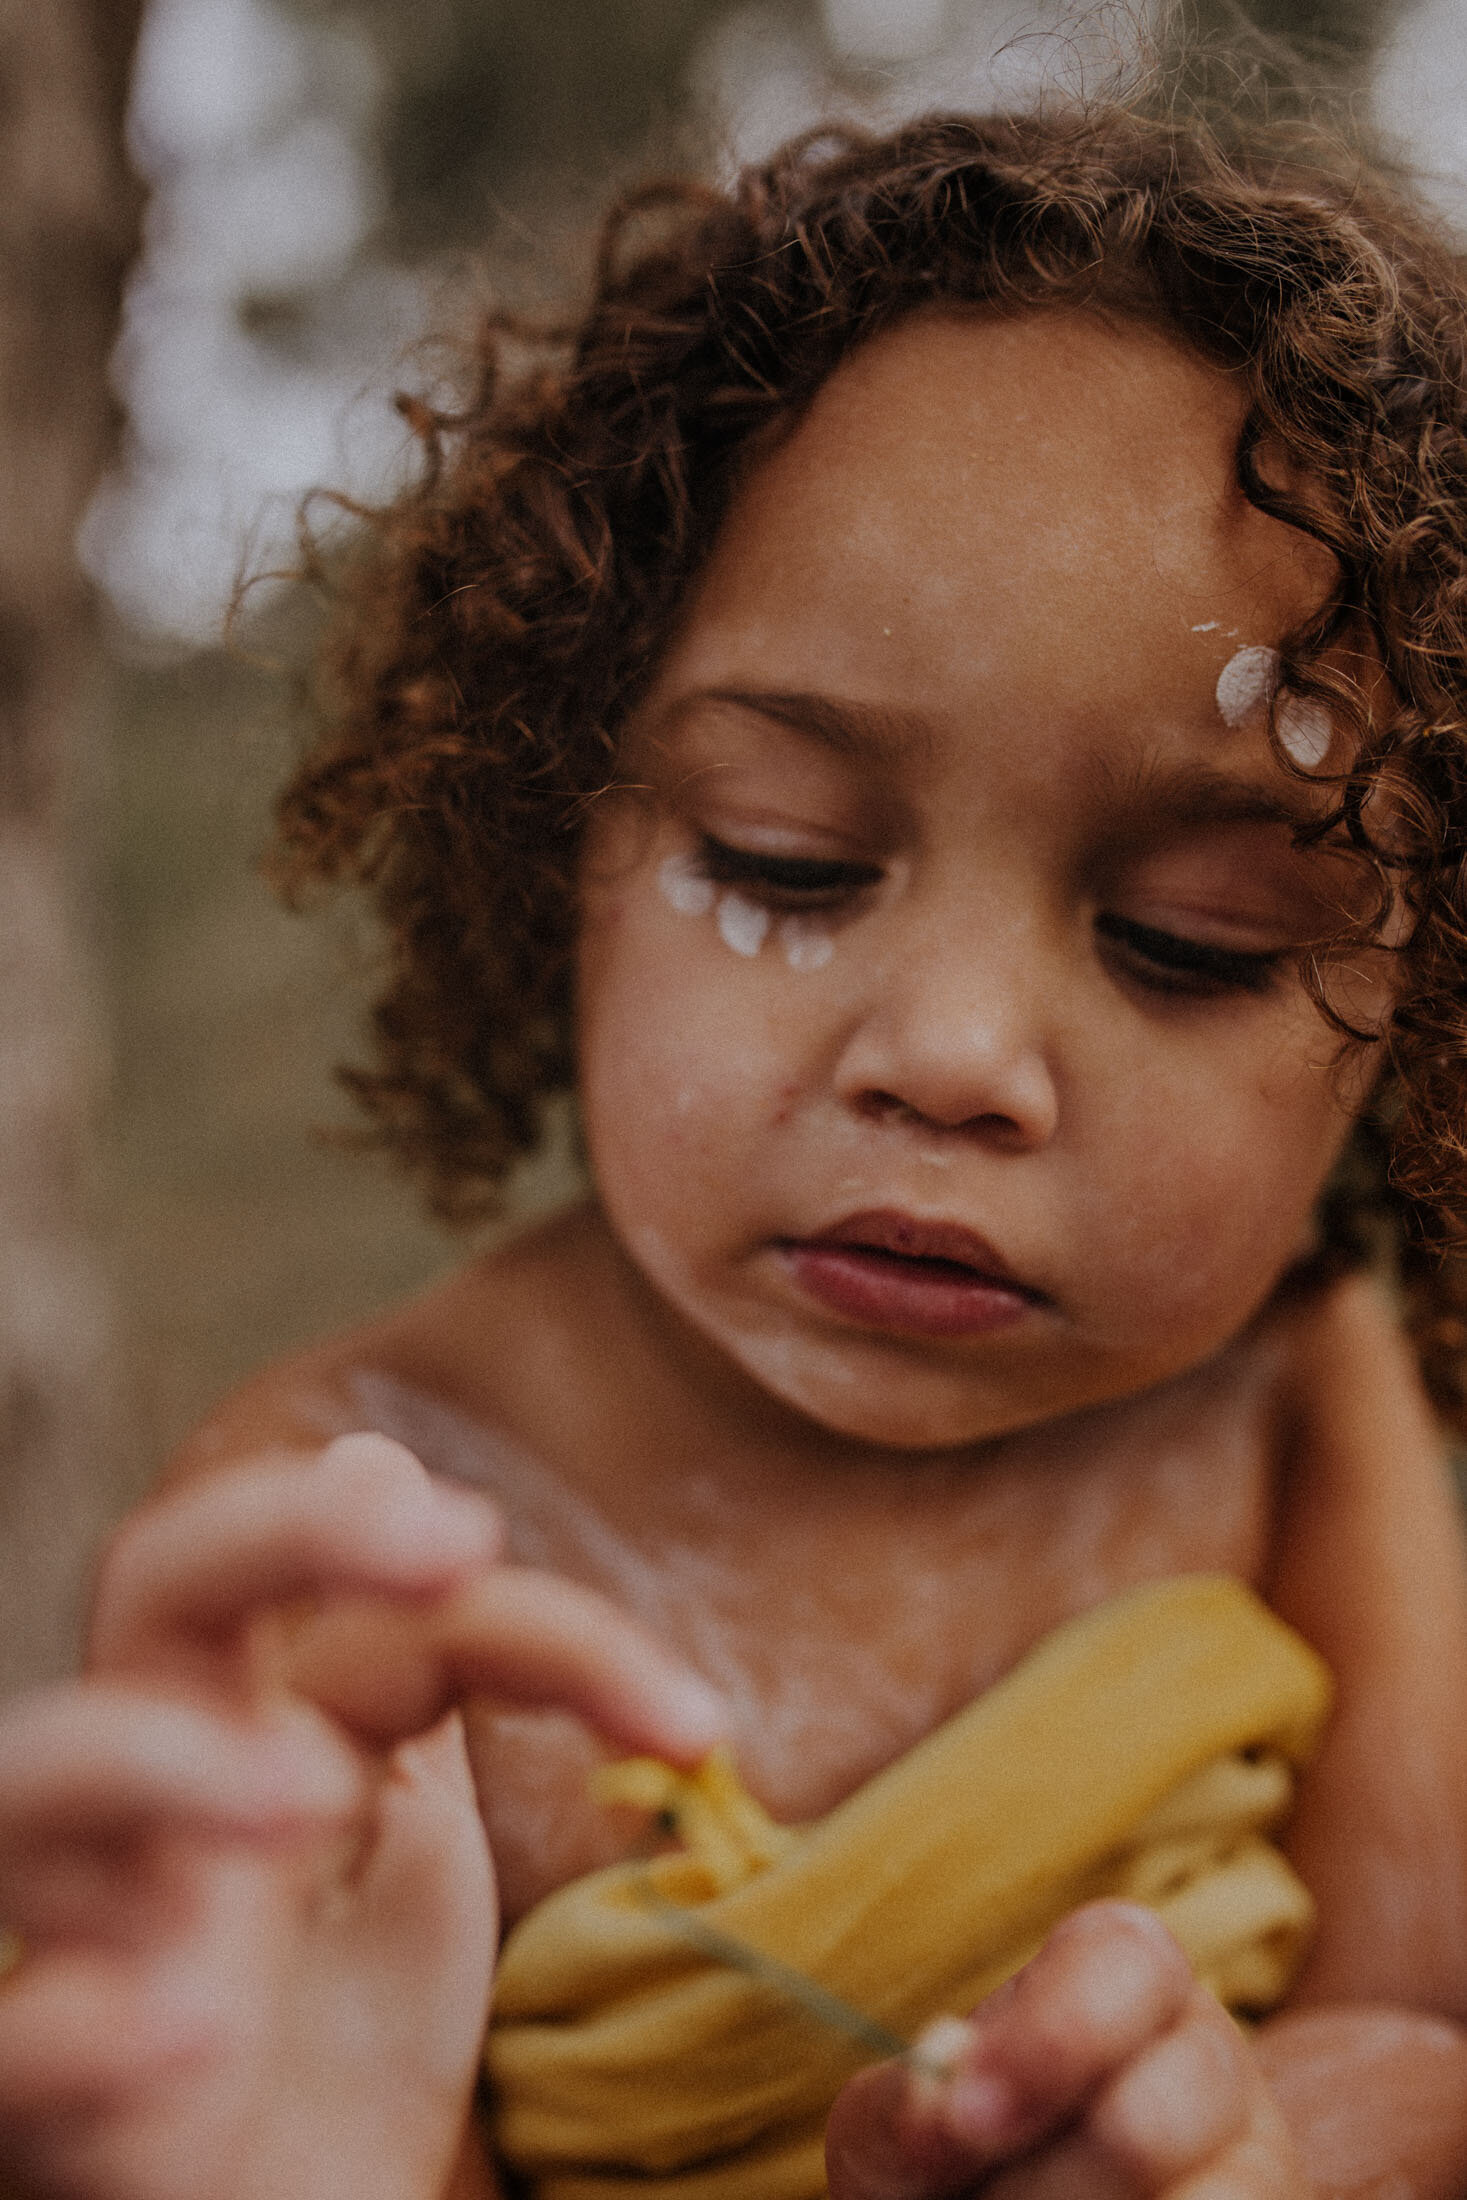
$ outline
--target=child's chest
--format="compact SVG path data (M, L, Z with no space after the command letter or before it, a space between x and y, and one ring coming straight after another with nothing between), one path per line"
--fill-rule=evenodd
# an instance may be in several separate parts
M1259 1583L1267 1573L1275 1478L1274 1354L1257 1344L1237 1346L1210 1367L1137 1401L999 1447L983 1460L883 1461L843 1473L720 1478L698 1463L670 1461L657 1477L587 1483L429 1399L374 1384L373 1415L440 1470L485 1486L508 1513L513 1558L589 1582L644 1618L718 1687L730 1705L732 1746L748 1784L778 1818L795 1822L823 1812L984 1689L1063 1619L1140 1581L1178 1572L1221 1570ZM629 1834L590 1802L586 1776L601 1752L576 1723L562 1716L480 1712L469 1717L471 1751L510 1922L559 1883L622 1854Z

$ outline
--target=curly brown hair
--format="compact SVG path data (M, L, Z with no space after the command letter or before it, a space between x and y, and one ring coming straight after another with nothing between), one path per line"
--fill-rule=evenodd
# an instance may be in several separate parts
M376 1065L342 1073L388 1145L426 1174L439 1212L468 1213L540 1137L546 1098L573 1083L572 980L579 822L617 770L618 731L648 680L757 438L792 421L852 347L932 302L1007 311L1093 303L1158 324L1240 378L1248 399L1236 469L1251 502L1328 545L1339 577L1329 600L1283 649L1285 687L1326 700L1356 736L1321 831L1353 844L1380 880L1374 922L1393 906L1400 984L1375 1105L1325 1206L1325 1258L1354 1258L1387 1217L1428 1382L1451 1419L1467 1426L1467 498L1467 263L1400 187L1337 141L1303 128L1161 117L1118 104L991 117L931 116L882 137L840 126L803 136L723 191L685 180L653 185L618 204L602 232L589 305L575 328L547 331L515 373L502 362L526 332L491 315L477 332L472 389L453 413L400 399L425 449L417 485L368 520L332 582L336 611L321 664L319 736L280 800L278 868L291 891L321 879L366 885L385 920L389 965L374 1016ZM1320 653L1348 633L1379 653L1390 695L1374 708ZM1385 782L1393 824L1389 850L1372 842L1368 794ZM1327 1017L1327 952L1307 972Z

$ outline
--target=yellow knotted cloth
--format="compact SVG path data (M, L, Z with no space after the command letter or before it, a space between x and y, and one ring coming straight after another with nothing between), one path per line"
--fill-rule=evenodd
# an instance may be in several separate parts
M590 1874L546 1899L510 1935L502 1955L487 2054L496 2147L541 2200L624 2200L628 2180L655 2182L658 2200L813 2200L824 2191L823 2125L838 2089L886 2039L908 2040L939 2014L963 2014L1025 1962L1063 1914L1099 1895L1147 1902L1179 1938L1198 1976L1234 2010L1266 2010L1285 1993L1312 1926L1310 1897L1265 1835L1288 1810L1295 1767L1310 1755L1330 1704L1330 1677L1317 1655L1237 1581L1196 1574L1144 1586L1062 1626L985 1694L818 1822L800 1830L777 1827L716 1759L690 1777L645 1760L612 1769L607 1792L667 1813L686 1849Z

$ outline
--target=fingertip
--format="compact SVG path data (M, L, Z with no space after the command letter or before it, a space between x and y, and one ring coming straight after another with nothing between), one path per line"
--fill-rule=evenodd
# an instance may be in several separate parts
M731 1707L712 1686L693 1674L685 1674L667 1691L658 1707L665 1727L658 1743L662 1753L673 1763L688 1767L695 1766L714 1749L730 1740Z
M1183 2019L1136 2055L1101 2092L1090 2112L1089 2127L1106 2152L1149 2188L1200 2169L1241 2133L1249 2115L1250 2068L1244 2043L1220 2007L1200 1990Z
M414 1482L427 1483L431 1478L425 1465L406 1445L378 1431L358 1430L336 1437L321 1450L315 1462L318 1471L334 1472L343 1469L364 1469L403 1475Z
M954 2144L985 2157L1009 2137L1022 2109L1019 2093L1011 2079L984 2057L982 2036L971 2022L950 2015L936 2018L918 2037L908 2055L910 2099L924 2121L938 2124Z
M1121 1934L1139 1950L1146 1950L1159 1962L1169 1967L1178 1963L1190 1981L1185 1958L1172 1932L1155 1910L1140 1902L1108 1897L1086 1903L1064 1917L1051 1933L1051 1942L1086 1934Z
M499 1508L481 1493L437 1481L432 1485L435 1506L452 1533L462 1539L467 1551L481 1562L496 1560L503 1555L506 1543L505 1523Z
M376 1530L391 1548L393 1572L406 1571L426 1589L437 1589L503 1556L505 1528L498 1508L482 1493L436 1478L413 1452L396 1440L375 1432L364 1431L338 1437L318 1456L317 1470L339 1485L339 1504Z
M1036 1964L1059 1958L1066 1966L1074 1992L1092 2026L1157 2028L1175 2019L1186 2005L1194 1984L1190 1963L1171 1932L1155 1912L1141 1904L1109 1899L1086 1904L1056 1926Z

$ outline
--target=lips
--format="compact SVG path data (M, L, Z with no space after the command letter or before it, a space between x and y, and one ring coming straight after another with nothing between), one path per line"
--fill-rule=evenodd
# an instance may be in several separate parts
M1046 1298L1021 1282L993 1245L958 1223L914 1217L893 1209L855 1213L826 1231L806 1239L782 1241L779 1250L800 1290L834 1311L869 1327L917 1335L957 1337L977 1335L1014 1325Z

